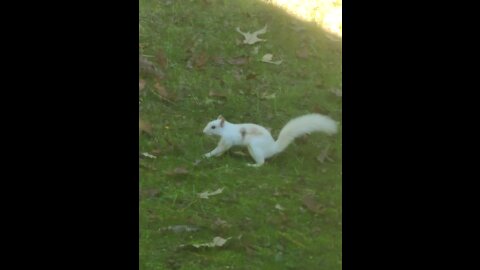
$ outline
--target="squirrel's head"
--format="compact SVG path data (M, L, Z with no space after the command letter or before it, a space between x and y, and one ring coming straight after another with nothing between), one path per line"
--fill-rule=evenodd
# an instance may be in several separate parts
M225 119L224 117L220 115L217 119L212 121L207 124L203 131L205 134L210 135L216 135L221 136L223 127L224 127L225 123Z

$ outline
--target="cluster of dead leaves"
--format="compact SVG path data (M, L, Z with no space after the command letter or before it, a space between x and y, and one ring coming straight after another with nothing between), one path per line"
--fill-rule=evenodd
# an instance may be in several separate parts
M263 28L256 31L252 33L248 32L242 32L238 26L235 30L242 35L243 35L244 39L242 42L243 44L252 45L257 43L258 42L264 42L267 40L265 39L258 38L258 35L265 34L267 31L267 26L266 24ZM276 65L280 65L283 61L284 60L274 60L273 54L269 53L268 53L264 55L263 56L260 61L263 62L272 64ZM258 54L259 46L255 47L253 53L254 55Z

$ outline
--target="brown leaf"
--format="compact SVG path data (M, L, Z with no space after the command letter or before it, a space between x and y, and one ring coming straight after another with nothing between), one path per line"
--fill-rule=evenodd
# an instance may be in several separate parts
M152 126L148 123L144 121L141 119L139 119L139 130L140 132L144 132L150 135L152 134Z
M193 61L194 67L199 69L204 67L208 60L208 56L205 52L201 52L200 54L193 57Z
M224 58L219 56L215 56L214 58L213 56L213 60L215 64L220 65L224 65L225 63Z
M141 79L139 79L139 91L143 90L145 86L146 83L145 80Z
M157 169L151 166L144 164L140 163L139 166L140 168L149 169L147 170L157 171Z
M309 210L312 212L319 214L324 212L325 209L317 202L313 196L314 195L306 195L302 200L303 205Z
M166 68L168 64L168 60L163 50L159 50L156 56L156 58L161 68L164 69Z
M233 75L236 80L240 81L242 78L242 74L241 74L242 72L238 70L233 70Z
M334 88L335 89L330 89L329 91L334 94L334 95L338 97L342 97L342 89Z
M228 61L229 64L236 65L243 65L248 63L249 61L249 57L241 56L239 57L233 58L229 60Z
M247 154L242 151L232 151L232 154L239 156L249 156Z
M226 99L228 97L225 94L213 91L210 91L209 94L210 97L213 97Z
M173 170L174 171L167 172L167 175L174 176L181 175L185 175L189 174L188 170L184 167L178 167Z
M256 79L257 75L258 74L252 73L251 73L247 75L246 78L247 80L251 80Z
M228 222L219 218L217 218L211 226L212 229L221 229L230 228L231 226Z
M157 155L157 156L161 154L163 152L159 149L153 149L151 152L152 154Z
M152 72L156 70L155 65L152 63L147 59L141 55L139 55L139 68L142 70L144 70Z
M159 81L158 80L154 86L157 91L158 94L162 97L168 99L169 97L169 95L167 91L164 86L161 85Z
M146 197L149 198L154 197L158 197L162 194L161 193L159 189L152 188L150 189L142 190L141 195Z
M317 105L313 108L313 112L321 114L328 114L329 112L329 111L323 108L318 105Z
M305 46L303 46L303 47L298 50L297 50L296 54L298 58L307 59L309 58L310 54L310 53L307 47Z
M159 228L158 231L171 231L175 233L191 232L195 232L201 229L200 228L200 227L193 225L172 225L174 226L162 227L164 228Z
M163 74L162 70L156 68L154 64L144 57L140 55L139 56L139 72L144 71L148 73L154 74L157 78L162 79L164 76L164 72Z

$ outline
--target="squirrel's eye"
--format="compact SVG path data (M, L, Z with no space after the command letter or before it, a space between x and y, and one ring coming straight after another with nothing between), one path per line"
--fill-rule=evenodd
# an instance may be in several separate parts
M213 129L215 129L215 126L210 127Z

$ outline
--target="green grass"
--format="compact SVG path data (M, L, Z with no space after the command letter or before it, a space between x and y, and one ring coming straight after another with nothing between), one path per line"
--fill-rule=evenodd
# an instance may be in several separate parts
M140 269L342 269L342 234L341 125L339 134L331 137L323 134L314 134L294 142L282 154L268 160L262 168L250 168L245 165L254 161L248 156L235 155L236 148L221 157L202 161L197 166L193 163L216 146L217 140L201 134L204 125L221 114L232 123L253 122L272 129L274 138L290 118L315 111L329 115L341 123L341 98L334 95L331 89L341 89L341 43L331 41L316 25L291 17L280 9L255 0L235 1L168 1L140 0L140 52L160 68L156 55L162 50L168 60L162 70L166 76L160 83L168 91L171 101L167 101L156 95L155 78L151 75L141 73L140 77L146 81L146 86L140 93L141 118L152 125L152 134L143 133L140 138L140 151L155 154L157 159L140 159ZM268 32L260 37L268 40L254 45L237 45L236 40L242 40L242 36L234 30L238 26L245 32L257 30L268 24ZM186 244L210 242L216 236L231 238L223 247L199 249L178 247ZM226 60L239 56L251 56L251 61L244 65L215 65L214 55ZM195 56L203 53L210 58L199 68L186 68L190 50ZM196 232L173 232L158 229L174 225L190 225L200 227ZM323 208L317 213L310 211L303 203L304 197L310 195ZM197 193L224 187L223 193L207 199L198 198ZM284 62L278 66L258 61L267 52ZM318 162L315 157L329 144L332 161ZM300 58L295 54L303 43L312 55L307 59ZM187 168L189 174L168 174L176 168ZM296 31L290 28L292 21L304 27L305 31ZM210 90L225 95L226 99L209 97ZM217 218L226 221L228 226L214 225ZM276 98L264 100L260 97L274 93ZM256 79L246 80L247 74L256 74ZM259 46L258 55L253 55L253 48ZM276 203L284 207L283 211L275 209Z

